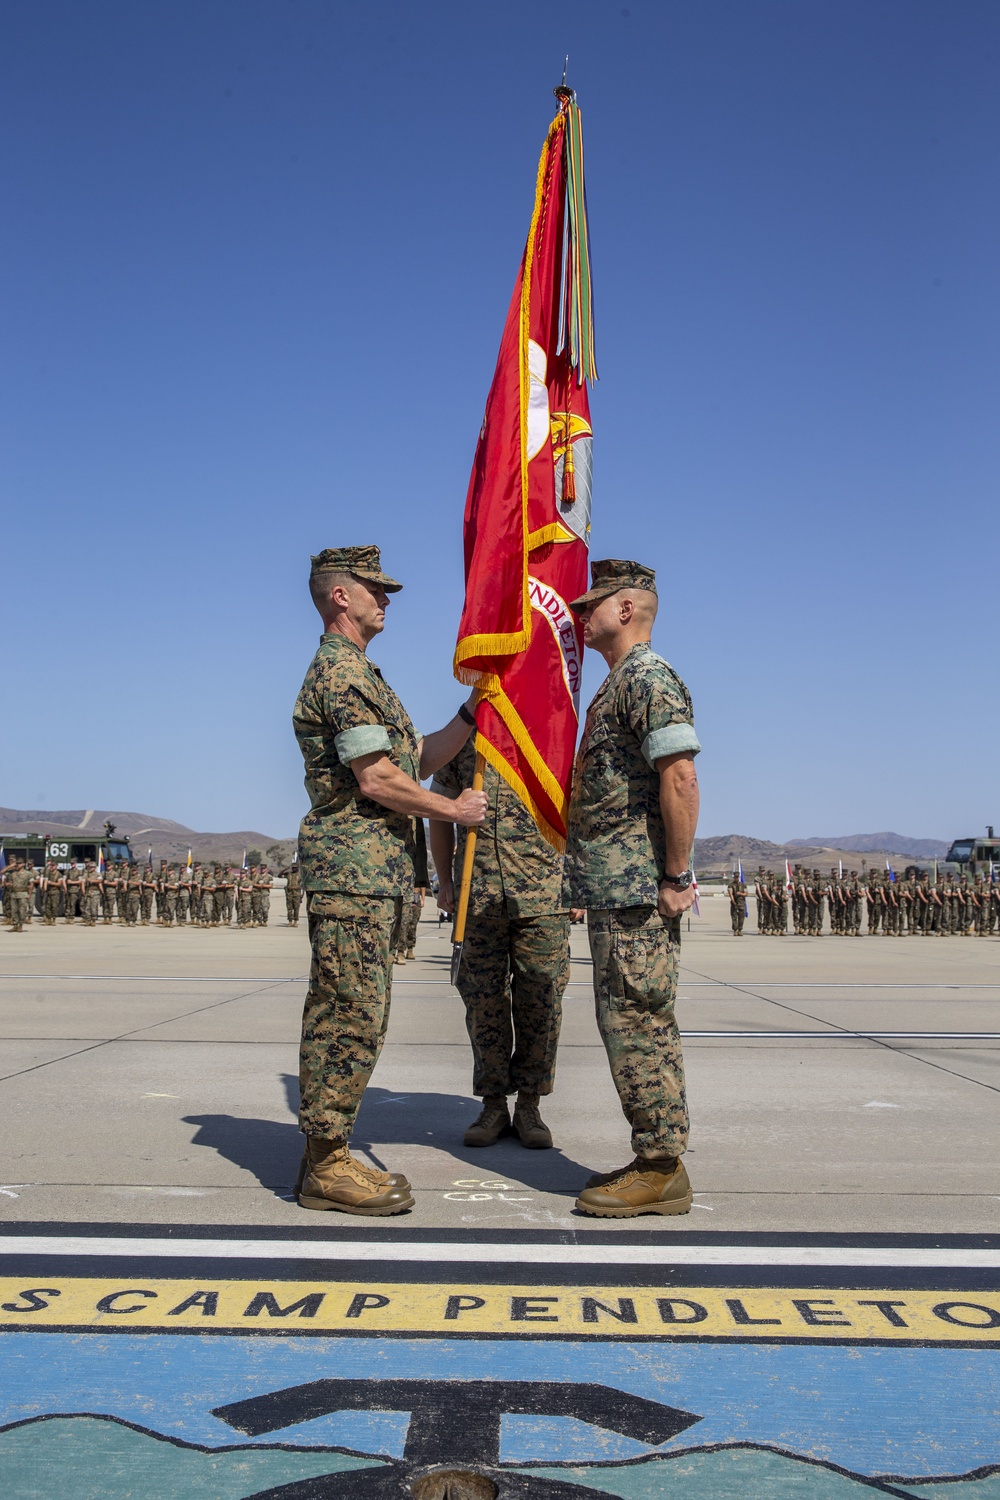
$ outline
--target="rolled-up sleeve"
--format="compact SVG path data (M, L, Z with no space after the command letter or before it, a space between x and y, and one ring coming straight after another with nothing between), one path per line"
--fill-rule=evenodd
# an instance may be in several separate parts
M650 731L641 744L641 753L649 766L655 769L655 761L661 757L681 753L699 754L701 748L693 724L685 723L675 723Z
M340 762L346 765L355 759L372 753L391 750L391 742L386 726L375 724L362 724L342 730L335 736L334 743Z

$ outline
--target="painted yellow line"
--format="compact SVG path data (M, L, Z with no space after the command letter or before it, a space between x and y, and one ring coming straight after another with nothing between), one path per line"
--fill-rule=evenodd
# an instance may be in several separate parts
M638 1338L690 1336L746 1340L775 1338L1000 1343L1000 1292L838 1290L811 1288L667 1288L483 1285L449 1282L440 1283L161 1279L133 1275L119 1278L0 1277L0 1327L26 1329L70 1327L109 1330L308 1332L495 1335Z

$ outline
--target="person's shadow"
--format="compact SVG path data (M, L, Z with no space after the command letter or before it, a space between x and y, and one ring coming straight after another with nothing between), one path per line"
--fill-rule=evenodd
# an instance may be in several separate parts
M473 1177L492 1180L503 1178L538 1191L576 1196L590 1170L556 1148L543 1151L526 1150L512 1132L490 1148L464 1147L463 1133L476 1117L481 1101L470 1097L427 1092L402 1093L371 1086L366 1091L351 1140L352 1150L384 1169L392 1169L381 1157L382 1147L390 1145L428 1146L447 1153ZM282 1077L291 1118L288 1122L214 1114L183 1117L198 1129L191 1144L209 1149L255 1175L262 1186L284 1198L290 1195L302 1153L302 1137L295 1122L298 1114L298 1080L290 1074Z

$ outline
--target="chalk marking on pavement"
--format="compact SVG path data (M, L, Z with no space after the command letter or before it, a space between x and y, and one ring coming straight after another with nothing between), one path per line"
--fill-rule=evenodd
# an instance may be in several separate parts
M943 1248L875 1247L692 1245L665 1239L661 1245L593 1245L387 1241L191 1239L21 1235L0 1235L0 1254L54 1257L119 1256L133 1260L154 1257L176 1258L347 1261L599 1265L604 1264L764 1266L1000 1268L1000 1248Z

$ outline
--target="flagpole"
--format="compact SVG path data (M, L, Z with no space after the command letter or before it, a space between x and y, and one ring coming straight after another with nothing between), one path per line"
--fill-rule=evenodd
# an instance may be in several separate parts
M451 966L451 982L455 986L460 971L477 838L477 828L471 825L467 832L463 866L453 934L453 950ZM472 790L477 792L483 789L485 769L485 758L481 751L477 753L472 785Z

